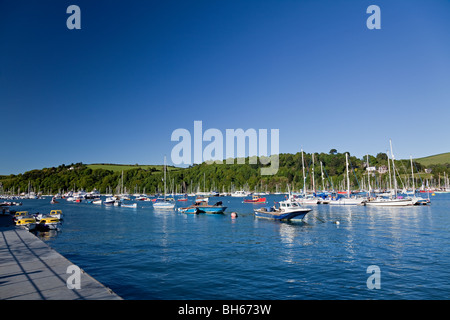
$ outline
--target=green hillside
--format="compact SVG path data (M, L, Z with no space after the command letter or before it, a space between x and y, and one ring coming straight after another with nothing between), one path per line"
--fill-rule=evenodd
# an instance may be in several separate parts
M88 164L87 167L93 170L99 169L110 170L116 172L125 171L135 169L141 169L148 170L155 169L151 171L162 171L163 169L163 165L142 165L134 164L136 165L120 164L96 163L98 164ZM173 171L179 169L171 166L167 166L168 170Z
M414 161L415 161L425 166L435 165L444 164L450 164L450 152L446 153L444 153L426 157L414 159Z

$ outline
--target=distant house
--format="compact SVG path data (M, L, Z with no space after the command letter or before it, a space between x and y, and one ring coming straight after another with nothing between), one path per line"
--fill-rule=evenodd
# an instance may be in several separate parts
M376 171L376 167L374 166L370 166L366 168L366 171L371 172L375 172Z
M388 170L387 166L383 165L384 166L380 166L378 169L378 172L381 174L387 173L388 171Z
M429 168L425 169L425 173L431 173L432 171L432 169L427 169Z

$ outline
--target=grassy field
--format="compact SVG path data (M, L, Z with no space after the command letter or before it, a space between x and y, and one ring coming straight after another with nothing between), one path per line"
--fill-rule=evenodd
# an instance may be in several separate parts
M116 171L123 171L140 168L143 169L148 169L146 170L153 168L157 170L158 171L162 171L163 169L163 165L138 165L116 164L111 164L101 163L99 164L88 164L87 166L93 170L98 169L102 169ZM166 170L171 171L178 170L179 168L168 166Z
M425 166L430 165L437 164L441 164L450 163L450 152L446 153L430 156L427 157L414 159L416 161Z

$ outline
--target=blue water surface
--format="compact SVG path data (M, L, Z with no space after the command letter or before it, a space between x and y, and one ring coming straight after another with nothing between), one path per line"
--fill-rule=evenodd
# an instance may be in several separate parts
M242 204L242 198L224 197L212 199L222 202L228 207L225 215L191 215L170 211L155 211L149 202L138 202L138 209L115 207L85 203L70 203L63 200L51 206L50 199L24 200L20 210L45 213L52 209L63 209L64 220L61 232L43 233L38 235L50 246L125 299L151 299L174 300L183 299L222 300L237 299L241 300L348 299L450 299L450 194L437 194L431 197L432 205L401 208L379 208L359 206L342 206L314 205L303 221L279 222L254 217L252 209L262 205ZM366 269L374 264L380 268L380 289L369 289L366 282L371 275ZM285 196L269 195L269 203L282 200ZM239 214L236 219L230 218L233 210Z

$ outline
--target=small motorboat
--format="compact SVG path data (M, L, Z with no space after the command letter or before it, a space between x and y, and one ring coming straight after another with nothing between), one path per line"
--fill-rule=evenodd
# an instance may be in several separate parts
M103 203L106 205L112 205L116 202L116 198L114 197L109 197L105 199Z
M103 201L100 199L96 199L98 200L93 200L92 203L94 204L101 205Z
M49 216L45 216L40 219L38 224L36 226L38 230L42 231L53 230L57 230L61 226L61 222L59 218Z
M198 207L194 207L192 206L190 207L182 208L178 208L178 211L183 213L190 214L198 214L199 212L199 211Z
M197 201L190 207L195 207L199 209L199 213L216 214L223 214L227 207L223 206L221 201L216 202L213 206L204 201Z
M266 198L264 197L260 197L257 195L253 195L252 199L245 199L244 198L243 203L267 203Z
M63 215L62 212L62 210L51 210L49 214L50 217L53 217L61 220Z
M175 208L175 201L171 198L157 198L155 202L153 204L154 209L168 209L170 210Z
M223 206L222 205L222 201L217 202L213 205L209 205L207 201L195 201L195 203L188 207L183 208L179 208L179 211L185 213L197 214L201 213L212 214L223 214L227 207Z
M34 217L38 223L39 222L43 219L46 218L54 218L60 220L62 220L62 215L63 217L62 210L51 210L49 214L42 214L40 213L34 214Z
M278 209L275 205L272 207L264 207L254 210L256 217L263 218L278 220L290 220L296 218L303 219L306 214L312 209L303 207L297 202L290 199L279 202L279 206Z
M239 190L232 193L231 192L231 196L234 197L246 197L250 195L252 193L243 190Z
M15 220L16 227L17 226L19 226L29 231L32 231L36 229L36 222L35 218L28 216L22 216Z
M16 221L21 218L29 217L28 211L10 211L10 215L11 214L14 221Z
M130 208L137 208L137 203L129 204L122 203L121 206L121 207Z

